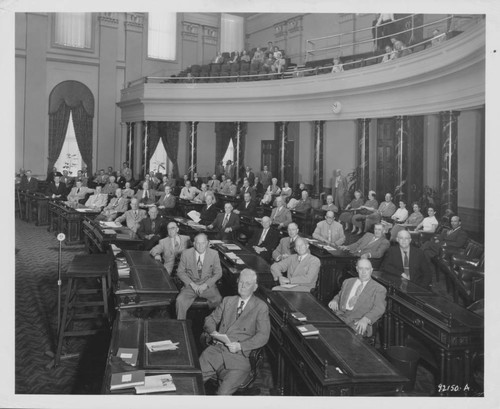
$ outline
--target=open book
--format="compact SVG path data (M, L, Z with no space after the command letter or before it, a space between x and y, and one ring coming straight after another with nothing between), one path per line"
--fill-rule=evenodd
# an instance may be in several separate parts
M173 382L171 374L159 374L161 375L146 376L143 386L135 386L136 394L155 393L161 392L176 391L176 388Z
M194 210L191 210L191 211L187 213L187 216L193 220L194 222L199 223L200 219L200 213Z

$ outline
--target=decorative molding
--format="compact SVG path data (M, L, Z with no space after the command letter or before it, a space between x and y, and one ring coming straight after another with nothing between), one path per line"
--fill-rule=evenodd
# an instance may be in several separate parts
M203 42L204 44L217 45L218 33L218 28L211 26L204 26L206 25L202 26L203 38Z
M287 30L289 34L290 33L299 32L303 30L303 16L298 16L296 17L291 19L287 21L287 26L288 26Z
M191 41L197 42L198 40L198 34L200 30L200 25L191 23L192 22L183 21L182 24L182 38Z
M274 36L277 38L282 37L286 35L287 28L287 24L286 21L284 21L277 24L274 24Z
M143 31L144 23L144 15L139 13L125 13L125 20L124 24L125 26L125 30L128 30L137 32L141 32Z
M119 21L118 17L118 13L112 12L105 12L107 13L102 13L98 16L98 20L101 25L113 28L117 28Z

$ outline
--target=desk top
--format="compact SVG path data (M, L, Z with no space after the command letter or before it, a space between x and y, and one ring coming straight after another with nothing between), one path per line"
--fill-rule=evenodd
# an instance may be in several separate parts
M73 259L64 275L67 277L69 277L97 275L107 274L114 259L108 254L93 254L89 255L76 255Z

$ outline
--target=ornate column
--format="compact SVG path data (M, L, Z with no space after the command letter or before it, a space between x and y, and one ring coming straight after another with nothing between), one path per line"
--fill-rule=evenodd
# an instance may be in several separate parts
M240 171L241 166L243 162L241 144L241 121L240 123L239 121L235 123L236 135L234 147L235 151L234 157L235 157L235 177L236 181L239 177Z
M440 137L441 151L440 185L441 199L441 207L439 215L443 215L446 209L449 209L456 213L458 209L457 191L458 183L457 179L458 169L457 144L457 135L458 131L457 127L458 119L460 112L456 111L444 111L440 113L440 123L441 133Z
M198 122L188 122L189 136L188 140L189 156L188 169L189 177L192 179L194 175L197 171L197 128Z
M313 175L313 194L318 197L323 190L323 159L324 137L324 125L325 121L314 121L314 152Z
M149 129L148 128L149 122L147 121L143 121L143 146L142 165L141 170L142 168L142 174L145 176L148 172L149 165L147 160L148 154L148 133Z
M358 131L358 164L356 174L356 189L360 189L366 198L369 190L369 124L372 119L366 118L357 119Z
M401 199L408 199L408 165L409 167L408 158L409 139L410 129L410 121L408 116L395 116L395 127L396 135L395 140L396 144L395 149L395 160L396 168L395 172L396 176L395 196L394 201L397 207L397 202Z
M125 159L129 164L130 169L133 169L134 161L134 127L135 123L131 122L126 122L127 130L126 151Z
M286 154L288 139L288 133L287 135L288 127L288 122L280 122L277 124L278 126L277 144L278 148L278 183L281 187L286 178L285 175L285 171L286 163L285 165Z

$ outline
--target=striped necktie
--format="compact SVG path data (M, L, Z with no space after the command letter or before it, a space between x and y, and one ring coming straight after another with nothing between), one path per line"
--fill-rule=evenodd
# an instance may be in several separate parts
M360 283L357 288L355 293L354 296L349 299L347 305L348 303L348 307L352 309L355 305L363 289L363 285L364 284Z
M239 318L242 313L244 305L244 301L242 299L237 309L237 318Z

